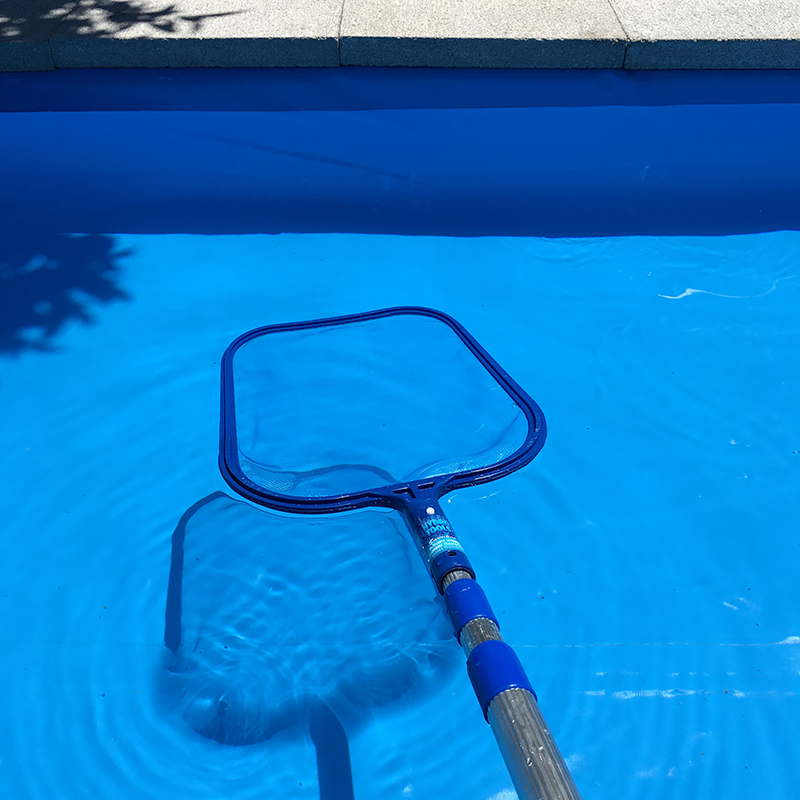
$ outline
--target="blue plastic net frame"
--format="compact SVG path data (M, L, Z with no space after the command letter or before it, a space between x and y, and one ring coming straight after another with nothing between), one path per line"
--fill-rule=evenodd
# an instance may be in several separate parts
M458 321L443 312L425 307L395 307L357 314L259 327L241 335L230 344L223 355L221 366L221 413L219 466L224 479L237 493L258 504L286 512L303 513L327 513L376 506L406 511L410 502L420 496L438 498L451 491L495 480L519 469L529 463L540 451L546 439L546 425L543 412L533 400ZM469 470L444 474L418 480L401 482L357 492L327 496L302 496L282 494L259 485L247 477L239 461L234 393L233 358L242 346L256 338L280 332L292 332L346 325L402 315L415 315L434 319L447 325L525 414L528 430L524 442L509 456L491 465Z

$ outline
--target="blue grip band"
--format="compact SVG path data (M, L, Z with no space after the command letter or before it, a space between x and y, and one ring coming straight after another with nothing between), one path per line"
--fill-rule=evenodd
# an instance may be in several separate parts
M460 634L465 624L471 620L479 618L486 618L491 620L499 627L497 620L481 587L475 580L467 579L460 579L450 584L443 593L444 602L454 630L456 637L460 642Z
M476 695L486 719L490 703L497 695L506 690L517 688L529 691L536 700L536 695L515 652L507 643L497 640L488 640L477 645L471 653L467 661L467 670Z

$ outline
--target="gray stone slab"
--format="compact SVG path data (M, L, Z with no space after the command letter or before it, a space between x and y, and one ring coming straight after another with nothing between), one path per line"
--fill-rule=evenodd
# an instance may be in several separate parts
M485 68L621 68L624 62L625 41L537 40L430 38L343 37L340 44L341 62L342 66L383 66Z
M0 0L0 71L37 71L55 69L48 42L52 31L52 20L40 13L31 14L29 4L23 0Z
M625 67L631 69L776 68L800 68L800 0L609 0L615 11L629 40Z
M39 41L4 41L0 38L0 72L42 71L56 69L49 44L47 40Z
M606 0L346 0L342 20L340 48L342 64L385 66L511 67L621 67L625 49L624 32Z
M109 38L105 39L55 39L50 42L54 63L59 68L101 67L106 68L143 67L147 68L214 67L330 67L339 65L338 44L335 39L246 38L204 39L127 39Z
M339 64L338 39L342 0L167 0L2 0L1 12L9 21L0 16L0 52L7 43L26 41L50 41L55 67L157 67L178 66L229 67L252 66L335 66ZM9 1L15 16L5 13Z
M628 44L624 67L631 70L642 69L800 69L800 40L752 40L748 41L720 40L666 40L656 42L633 41Z

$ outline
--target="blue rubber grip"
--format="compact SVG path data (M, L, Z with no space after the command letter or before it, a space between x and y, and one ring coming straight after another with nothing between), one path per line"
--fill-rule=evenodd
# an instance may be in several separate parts
M537 699L535 693L515 652L507 643L497 640L488 640L477 645L471 653L467 661L467 669L472 685L485 717L487 719L489 705L498 694L509 689L519 688L530 692Z
M465 624L471 620L481 618L486 618L491 620L499 627L497 620L481 587L475 580L467 579L460 579L450 584L443 593L443 599L457 639L460 641L460 634Z

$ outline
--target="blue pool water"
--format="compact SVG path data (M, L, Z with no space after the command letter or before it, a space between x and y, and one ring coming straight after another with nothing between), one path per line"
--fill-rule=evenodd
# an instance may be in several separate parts
M448 636L429 580L397 517L376 511L313 520L266 512L232 498L217 469L220 356L233 337L258 325L400 305L437 307L460 320L545 410L549 441L531 466L500 481L447 495L443 505L539 695L540 703L585 798L792 798L799 778L800 659L798 495L800 491L800 203L798 82L781 75L726 77L619 78L613 74L480 78L474 96L439 72L427 83L374 72L396 93L393 104L378 101L380 83L302 73L241 76L251 93L238 98L233 79L162 73L123 79L116 95L108 75L11 76L0 81L2 161L0 195L0 391L3 413L0 514L0 671L5 723L0 730L0 794L12 798L319 798L316 746L307 719L321 699L333 711L349 748L355 798L511 799L511 784L466 679L459 647ZM233 723L219 726L209 711L224 691ZM363 551L377 541L387 567L375 576ZM333 753L342 739L335 724L323 738ZM436 370L436 353L421 352L421 364ZM302 559L287 542L304 543Z

